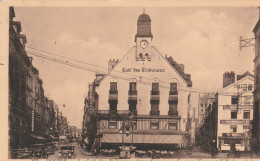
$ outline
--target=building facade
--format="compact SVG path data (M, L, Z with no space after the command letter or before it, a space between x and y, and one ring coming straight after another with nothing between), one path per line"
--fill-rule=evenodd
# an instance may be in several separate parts
M21 27L21 23L13 20L15 16L14 8L10 6L9 12L10 16L9 31L9 145L10 149L15 149L29 146L34 143L48 141L48 137L47 139L46 136L51 135L54 117L54 112L53 101L47 99L44 95L44 91L42 85L42 81L39 77L39 71L34 67L32 63L33 59L27 55L25 48L26 40L26 36L21 33L22 29Z
M259 19L253 31L255 35L255 50L254 69L254 75L255 79L254 86L254 121L253 132L255 147L256 152L257 150L258 155L260 155L260 28L259 30L260 23L260 19Z
M230 151L233 146L236 150L243 151L250 151L252 147L252 132L253 108L253 87L254 79L253 75L247 72L242 75L237 75L237 77L233 71L231 72L225 72L223 75L223 88L216 93L214 97L207 98L202 98L200 102L201 106L206 106L205 111L203 114L204 119L200 128L200 134L204 134L200 136L200 142L204 149L211 150L211 148L217 148L222 151Z
M151 20L148 14L143 14L139 16L137 23L137 33L135 37L136 46L132 47L126 55L120 60L113 60L109 61L108 69L109 73L107 75L101 74L97 74L95 80L89 89L91 97L86 98L85 103L85 109L84 124L88 125L87 132L95 138L94 144L103 147L117 147L122 145L134 145L140 148L161 148L172 148L172 149L188 147L190 139L189 131L190 127L189 110L193 106L191 97L193 96L190 91L190 87L192 86L191 75L184 72L184 65L178 63L171 57L163 56L156 48L153 44L153 36L151 30Z
M253 85L254 81L254 76L248 72L247 72L242 75L237 75L237 79L233 79L234 76L230 77L230 74L230 73L225 73L223 82L227 81L228 82L223 88L223 89L218 92L219 96L218 97L218 135L217 146L223 151L230 150L233 145L237 150L242 151L247 151L251 150L252 146L252 137L251 130L252 132L253 109L253 93L252 93L254 89ZM235 75L234 72L231 75Z

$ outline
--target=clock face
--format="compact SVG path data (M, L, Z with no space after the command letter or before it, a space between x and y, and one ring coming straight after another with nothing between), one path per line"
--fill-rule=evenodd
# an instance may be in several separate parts
M140 45L142 48L146 48L148 46L148 42L146 40L142 40L140 43Z

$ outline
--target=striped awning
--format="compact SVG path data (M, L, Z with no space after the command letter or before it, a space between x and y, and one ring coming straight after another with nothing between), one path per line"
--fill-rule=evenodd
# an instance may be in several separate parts
M186 142L182 135L148 135L138 134L134 134L133 139L133 143L142 143L159 144L185 144ZM122 143L122 134L103 134L103 136L101 140L101 143ZM132 135L126 136L125 134L124 136L124 143L132 143Z

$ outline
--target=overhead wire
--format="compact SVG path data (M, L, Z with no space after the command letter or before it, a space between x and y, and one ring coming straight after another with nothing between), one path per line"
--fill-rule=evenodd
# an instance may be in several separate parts
M25 46L27 47L31 49L32 49L46 53L50 55L52 55L67 59L67 60L71 60L77 62L89 65L97 67L104 69L108 70L107 69L107 68L100 66L89 63L82 61L67 57L62 56L57 54L54 54L54 53L42 50L31 47ZM133 76L137 78L141 78L140 77L143 79L151 80L151 81L154 79L143 77L143 76L131 74L115 70L112 70L118 73L124 74L127 75ZM193 88L189 87L190 90L191 88L194 92L194 90L199 91L204 91L202 92L200 93L215 93L211 91L209 91L198 89ZM102 71L98 71L98 69L96 73L99 73L112 75L113 74L106 72ZM163 83L168 85L169 84L168 82L164 82L160 80L158 81L161 83ZM35 51L25 50L28 52L33 52ZM184 88L188 88L187 87L179 85L180 86ZM159 52L157 49L156 50ZM115 73L114 75L116 76ZM131 79L133 78L128 78ZM39 52L38 54L40 54ZM92 70L94 70L93 68Z
M107 74L106 72L91 68L90 68L83 66L77 64L71 63L68 61L59 60L59 59L48 56L38 53L37 53L30 51L27 50L27 53L32 55L46 59L52 61L63 64L77 68L85 70L96 73ZM201 93L210 94L215 92L204 92L193 89L187 89L178 88L180 91L184 91L197 93ZM131 78L127 78L119 75L111 74L110 72L109 76L116 78L122 79L125 80L130 81L133 79ZM147 85L151 85L153 83L151 82L147 82L142 80L137 82ZM160 87L169 89L168 85L167 87L162 85L160 85ZM169 84L168 82L167 84Z

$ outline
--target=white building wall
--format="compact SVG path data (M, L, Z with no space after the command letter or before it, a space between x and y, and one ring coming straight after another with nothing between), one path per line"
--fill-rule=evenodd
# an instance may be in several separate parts
M99 96L99 110L109 110L109 102L108 104L110 86L110 82L117 81L118 97L118 101L117 110L129 110L128 97L129 83L133 81L137 82L138 99L137 106L138 115L149 115L151 109L150 100L150 92L152 88L151 82L154 82L150 79L155 79L159 80L160 100L159 108L160 112L160 115L168 115L169 107L168 101L170 86L170 82L174 81L178 83L178 109L179 114L182 118L180 125L181 130L185 131L186 125L186 121L183 121L183 119L187 119L187 115L188 97L189 92L185 91L182 91L183 89L188 90L186 83L183 79L171 66L164 58L164 57L154 49L152 50L151 61L135 61L135 47L133 47L131 51L116 65L110 75L104 78L101 82L99 87L97 87L97 93ZM132 68L139 69L146 68L159 69L163 69L165 72L134 72ZM123 72L123 69L131 69L131 72ZM122 77L120 78L113 78L112 75L116 75L116 77ZM122 80L126 78L130 80ZM196 102L193 106L197 106Z
M231 132L230 125L237 125L237 132L235 133L243 133L246 131L242 128L244 124L237 124L233 123L229 124L220 124L221 120L253 120L253 102L250 104L252 107L251 109L243 109L244 101L245 101L244 96L250 96L252 99L251 101L253 101L253 95L252 91L255 89L253 89L249 91L244 91L240 88L238 91L237 84L249 84L253 85L254 81L252 77L248 76L244 78L227 87L223 89L219 92L218 101L218 128L217 137L218 135L217 142L217 147L219 147L219 137L221 137L223 132L224 133L229 133ZM240 101L239 99L239 109L237 115L237 119L231 119L231 113L232 109L224 110L222 106L231 105L231 100L232 96L237 96L239 91L239 93L243 92L241 99ZM243 116L244 110L250 111L250 119L244 119ZM223 150L230 150L230 145L225 145L220 148ZM244 146L242 145L236 145L236 148L240 150L240 151L244 151ZM246 124L244 125L249 125L247 124Z

